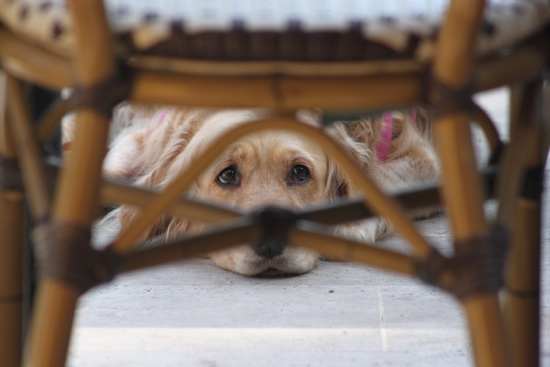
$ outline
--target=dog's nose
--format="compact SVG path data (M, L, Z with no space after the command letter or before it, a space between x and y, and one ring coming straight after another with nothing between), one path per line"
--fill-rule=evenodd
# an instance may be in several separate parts
M272 239L268 239L260 246L254 246L253 249L255 253L259 256L269 259L273 258L282 254L284 250L286 245L284 242Z

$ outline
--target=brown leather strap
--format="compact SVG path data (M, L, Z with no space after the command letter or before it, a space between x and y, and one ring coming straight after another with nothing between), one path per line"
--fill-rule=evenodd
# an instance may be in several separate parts
M95 286L112 280L120 268L124 258L108 248L103 250L97 250L91 247L90 242L91 236L90 229L74 225L61 223L47 223L36 228L33 233L34 247L40 276L60 280L76 288L81 294Z
M483 235L464 241L457 242L455 246L456 252L452 258L445 258L435 250L431 253L425 261L417 263L417 275L427 283L438 287L452 294L458 298L463 299L480 294L499 290L503 285L503 275L504 261L508 244L507 232L503 227L495 226L491 231Z
M11 159L0 156L0 189L8 191L22 191L24 187L18 162L16 159Z
M447 265L449 259L445 257L436 249L433 247L425 260L415 262L416 272L417 276L423 281L428 284L434 286L439 286L439 275Z
M117 69L116 73L110 77L90 87L85 88L77 85L73 87L71 98L71 109L75 110L82 108L86 108L94 110L110 118L114 107L121 102L128 98L131 92L134 74L130 68L120 63Z
M23 299L23 295L21 294L17 294L19 295L7 296L0 296L0 303L17 303L22 301Z
M506 292L511 295L517 298L535 298L540 297L540 290L522 291L516 290L507 285L505 285Z
M526 170L524 176L523 183L520 194L520 197L527 200L535 201L539 201L542 195L544 188L544 166L539 166L537 167L532 167Z
M461 110L471 112L475 107L472 97L475 91L475 84L473 79L460 88L451 87L440 80L431 72L427 71L424 78L425 82L423 88L424 102L430 109L433 114L434 120L443 115L457 110Z

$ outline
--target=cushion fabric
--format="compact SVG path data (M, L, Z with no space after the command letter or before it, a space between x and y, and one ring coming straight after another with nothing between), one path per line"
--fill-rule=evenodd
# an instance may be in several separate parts
M438 30L449 4L447 0L179 0L106 0L107 13L118 48L122 53L134 53L202 60L244 60L337 61L385 60L392 59L413 59L423 62L431 59ZM0 19L8 28L58 52L70 54L74 40L72 23L64 0L0 0ZM544 27L550 20L550 2L546 0L488 0L477 46L478 55L485 55L513 45Z

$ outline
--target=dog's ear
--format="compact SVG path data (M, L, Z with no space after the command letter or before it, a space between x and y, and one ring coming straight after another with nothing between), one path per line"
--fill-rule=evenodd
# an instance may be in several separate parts
M374 164L382 164L377 155L377 146L380 142L384 124L381 117L377 118L366 118L351 122L342 122L336 123L329 129L329 133L333 136L356 161L364 172L368 174L369 168ZM425 109L415 108L414 122L411 114L396 111L391 113L392 125L391 140L385 161L388 162L398 158L410 150L415 144L419 144L420 137L431 141L431 127L429 114ZM356 192L344 173L334 163L329 161L329 180L327 187L329 197L350 196Z
M362 119L351 122L339 122L334 124L328 131L341 145L344 149L357 163L361 168L363 172L367 172L370 165L375 157L375 148L380 138L380 133L382 126L380 119ZM327 193L329 197L350 196L356 192L352 184L347 178L347 176L336 163L329 159Z
M171 162L174 156L180 153L188 143L190 136L183 126L178 125L177 120L178 113L167 108L159 109L155 112L128 104L117 109L113 121L112 132L115 138L110 144L110 148L105 160L103 168L104 174L111 177L132 180L137 180L146 176L151 176L143 180L145 185L152 186L159 185L162 180L164 171Z
M141 152L143 151L144 139L144 133L141 131L140 131L117 138L107 154L103 164L103 174L108 177L129 180L134 180L138 175L141 170Z
M177 110L170 110L164 109L159 112L139 131L126 137L119 144L115 144L109 154L113 156L113 162L124 168L119 171L124 171L129 179L133 179L136 186L163 188L182 167L174 165L175 160L186 148L190 141L196 133L202 121L198 118L185 120L184 112ZM188 225L187 221L163 217L157 221L142 240L165 235L169 238L175 233L180 233L185 231ZM122 228L126 227L137 213L137 209L124 205L119 208L119 218ZM106 171L118 166L114 164L105 168ZM124 158L133 155L133 159L129 160Z

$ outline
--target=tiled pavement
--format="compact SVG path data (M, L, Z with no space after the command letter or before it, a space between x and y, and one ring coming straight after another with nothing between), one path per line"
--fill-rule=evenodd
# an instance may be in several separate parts
M287 278L247 278L218 269L203 258L120 277L112 283L90 292L80 301L68 365L78 367L95 366L199 366L203 367L230 366L471 366L472 362L463 313L458 304L449 296L418 281L349 263L320 262L315 270L305 275ZM441 216L417 223L432 243L444 249L449 247L450 231L445 219ZM480 96L480 100L503 129L506 121L507 94L501 90ZM544 292L543 313L544 317L543 334L544 366L550 366L550 351L549 296ZM406 245L395 235L379 243L383 246L406 249ZM543 263L545 290L548 282L549 257L546 251ZM545 245L549 242L549 222L546 214L544 230Z

